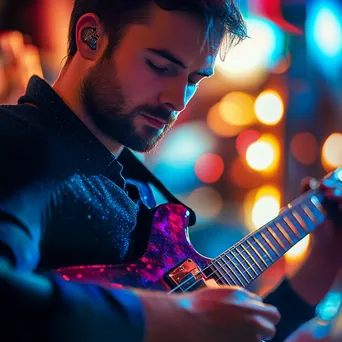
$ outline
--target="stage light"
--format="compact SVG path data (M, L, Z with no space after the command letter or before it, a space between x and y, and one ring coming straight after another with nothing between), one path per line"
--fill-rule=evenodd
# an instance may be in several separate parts
M342 134L340 133L332 133L326 140L323 146L322 151L322 163L324 167L327 171L330 171L338 167L342 167Z
M268 125L275 125L282 119L284 112L284 104L282 99L280 95L276 91L270 90L266 90L259 95L255 102L255 107L254 105L256 115L258 120L262 123Z
M212 153L206 153L199 157L200 158L196 161L195 168L195 173L198 178L203 182L208 184L217 182L223 174L224 170L224 164L223 160L219 155Z

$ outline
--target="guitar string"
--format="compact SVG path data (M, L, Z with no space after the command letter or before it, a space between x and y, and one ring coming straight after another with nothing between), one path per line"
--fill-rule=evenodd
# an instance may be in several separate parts
M201 274L206 278L212 277L214 275L218 274L220 270L224 270L224 267L220 266L214 271L211 273L207 275L204 274L204 271L210 268L214 263L215 262L222 259L221 255L215 259L207 266L202 270L199 271L199 274ZM187 279L181 283L171 290L168 294L171 294L185 285L191 282L191 279ZM244 272L241 272L238 274L245 275L249 272L246 271L252 270L253 266L258 264L256 262L252 262L254 263L248 265L251 267L246 268ZM182 291L186 292L192 287L202 281L201 280L201 279L193 283ZM243 283L238 276L236 276L233 270L232 271L228 265L227 267L235 276L241 283ZM238 261L237 257L231 258L227 257L227 260L230 261L237 259ZM241 285L237 284L233 284L233 285L238 286L247 286L248 284L249 283ZM218 281L224 278L224 274L216 280L217 281ZM254 281L256 278L255 276L250 282ZM250 246L248 249L251 248Z
M207 276L204 275L204 271L208 269L215 263L218 261L223 261L224 262L223 258L226 257L227 261L231 261L236 260L240 263L238 258L233 254L235 256L232 258L225 256L230 252L228 250L217 257L207 266L198 273L200 273L207 278L217 274L222 270L226 272L224 268L219 264L218 268ZM251 279L249 283L245 284L228 265L226 265L229 270L235 275L235 278L243 285L235 284L233 285L240 286L247 286L251 282L255 280L261 273L265 271L268 267L261 271L255 278ZM250 236L255 235L268 227L265 226L252 233L245 237L243 240L230 248L232 249L236 246L241 246ZM240 275L244 276L250 272L247 271L251 270L255 273L253 266L257 265L259 269L259 266L257 262L252 263L247 265L251 267L246 268L244 272L239 272ZM191 282L191 278L181 283L171 290L168 294L170 294L174 292L182 287L187 283ZM313 196L311 195L316 195L319 191L316 189L305 193L307 199ZM248 251L252 251L253 247L257 246L257 242L253 242L244 250ZM193 283L182 292L185 292L192 287L201 281L201 279ZM223 273L216 281L222 280L225 276ZM285 211L291 211L288 208L284 210L283 215ZM284 254L277 259L276 261L288 251L286 250ZM233 283L236 282L232 279ZM292 205L295 205L294 201ZM283 248L279 245L281 249ZM296 199L299 200L299 198Z

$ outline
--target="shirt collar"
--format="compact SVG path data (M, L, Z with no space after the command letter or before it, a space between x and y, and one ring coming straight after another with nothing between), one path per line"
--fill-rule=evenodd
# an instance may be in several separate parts
M125 188L125 182L121 174L123 166L116 160L114 155L99 141L59 96L47 82L37 76L33 76L29 81L25 95L19 98L18 103L21 104L28 103L37 106L43 114L44 125L47 125L49 130L53 132L69 146L73 149L75 157L82 167L96 172L100 172L112 179L121 187Z

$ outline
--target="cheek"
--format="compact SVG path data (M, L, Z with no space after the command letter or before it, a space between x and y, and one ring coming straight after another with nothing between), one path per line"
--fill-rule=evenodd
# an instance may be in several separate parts
M148 68L144 60L136 60L131 62L127 61L120 68L118 65L118 75L123 88L125 92L132 100L137 99L137 101L147 101L151 102L156 96L160 87L160 81L157 76L152 73Z

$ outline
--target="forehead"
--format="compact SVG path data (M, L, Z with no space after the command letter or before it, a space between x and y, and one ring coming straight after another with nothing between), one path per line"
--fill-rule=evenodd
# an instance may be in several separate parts
M186 66L192 69L214 68L216 58L220 43L219 39L207 39L206 28L200 19L184 12L174 11L167 11L163 10L158 7L153 5L150 12L150 19L148 25L133 25L128 29L126 37L130 44L134 44L137 49L142 49L149 48L165 50L169 51L183 61Z

